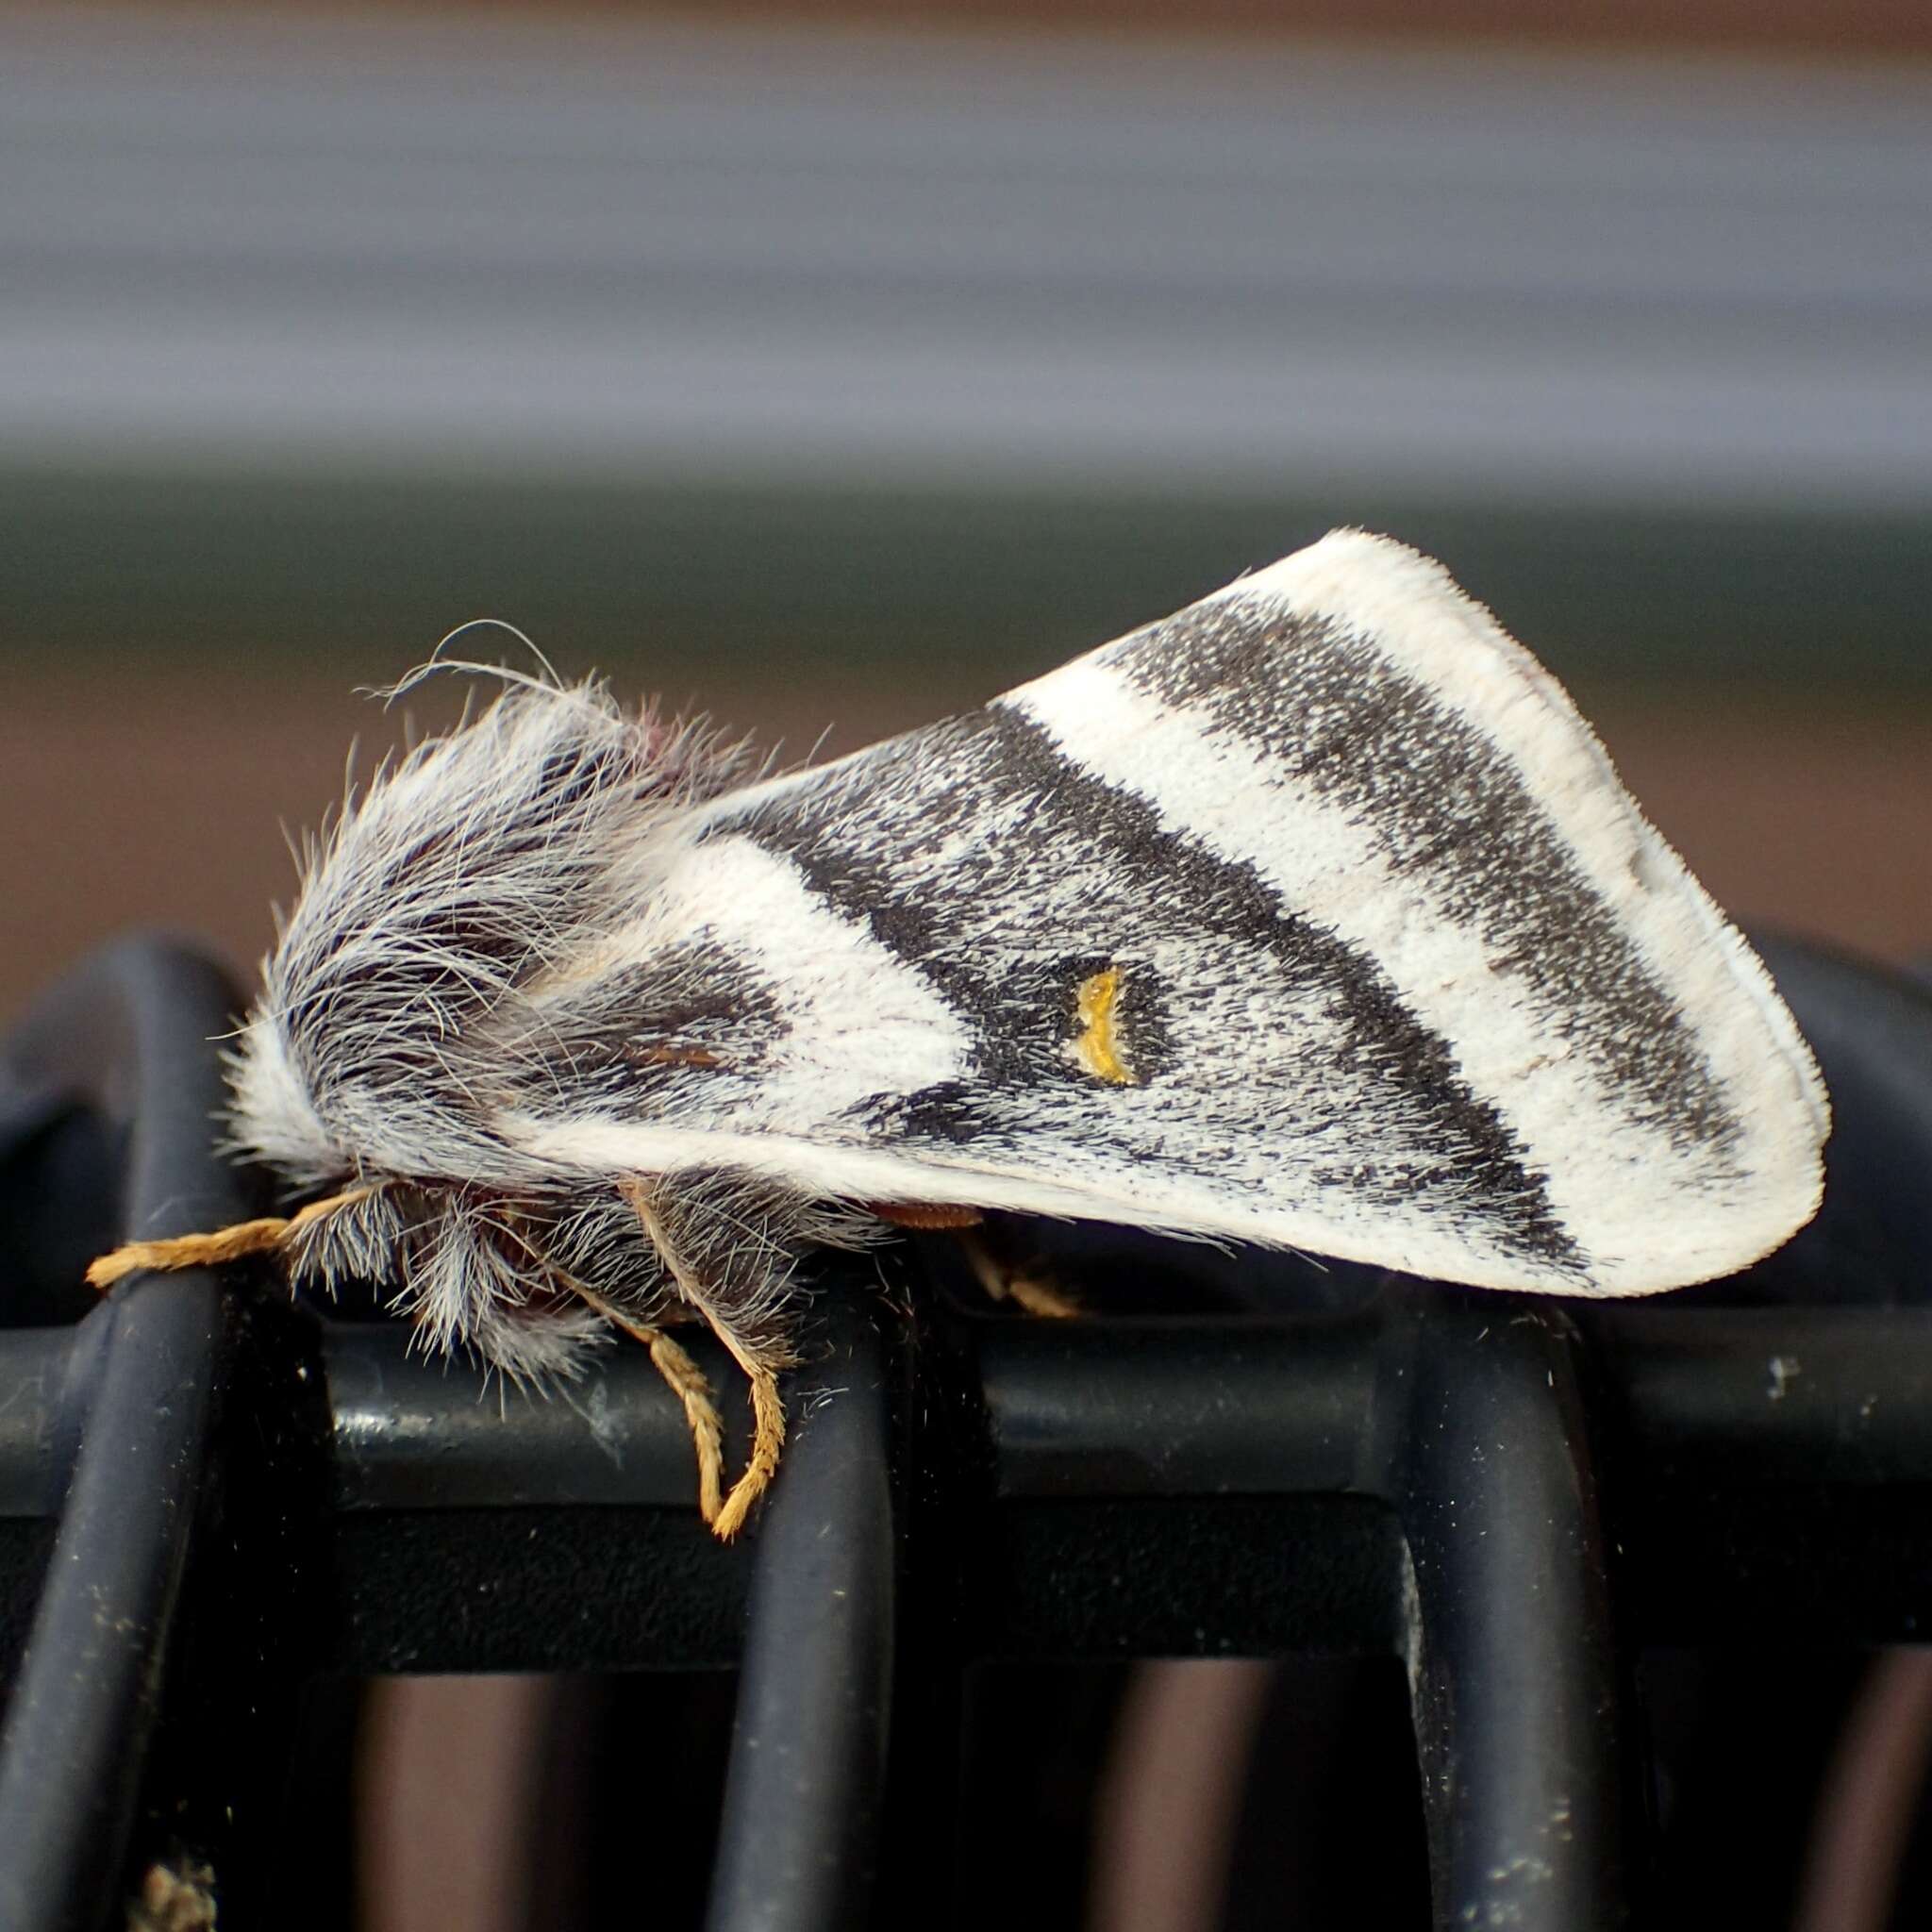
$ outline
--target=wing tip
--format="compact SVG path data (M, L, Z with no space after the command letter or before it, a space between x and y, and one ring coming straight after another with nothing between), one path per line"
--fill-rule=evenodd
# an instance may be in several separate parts
M1242 594L1300 593L1307 581L1352 572L1395 583L1411 592L1423 589L1449 594L1461 604L1474 603L1445 565L1421 549L1392 536L1356 525L1337 525L1314 541L1246 575L1228 587L1229 591Z
M1660 1248L1654 1224L1631 1232L1621 1261L1606 1262L1591 1291L1605 1295L1659 1292L1737 1274L1780 1248L1817 1215L1824 1185L1824 1150L1831 1126L1830 1097L1814 1056L1761 958L1624 787L1601 741L1555 676L1433 558L1393 538L1356 526L1342 526L1229 587L1227 594L1327 617L1391 642L1406 636L1416 652L1411 670L1466 707L1488 677L1489 705L1477 698L1474 710L1489 731L1507 714L1516 722L1514 757L1538 791L1591 798L1621 823L1597 828L1565 818L1566 837L1609 855L1628 845L1655 873L1643 897L1683 911L1690 929L1675 936L1683 953L1666 963L1679 995L1688 993L1684 972L1700 958L1707 963L1697 997L1683 1000L1701 1035L1729 1034L1728 1071L1753 1090L1747 1203L1678 1200L1679 1239ZM1507 712L1501 700L1511 691L1541 701ZM1528 1282L1491 1280L1486 1286L1531 1286Z

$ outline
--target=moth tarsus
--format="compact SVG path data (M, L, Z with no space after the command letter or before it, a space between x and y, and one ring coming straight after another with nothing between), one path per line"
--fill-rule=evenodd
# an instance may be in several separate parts
M959 1229L957 1238L976 1283L991 1302L1009 1302L1028 1315L1043 1319L1071 1319L1082 1313L1080 1306L1039 1262L1019 1261L1001 1252L980 1228Z
M979 708L822 766L767 776L714 735L621 709L602 686L517 675L477 716L402 755L316 841L231 1063L233 1142L316 1208L256 1236L305 1287L376 1279L433 1345L473 1350L511 1378L570 1375L613 1327L661 1340L667 1318L701 1315L750 1378L757 1428L747 1474L705 1505L719 1528L741 1522L776 1461L784 1425L774 1377L793 1350L796 1265L814 1247L859 1247L906 1223L1002 1208L1297 1249L1478 1286L1587 1294L1648 1293L1733 1272L1783 1241L1816 1208L1828 1107L1809 1054L1758 961L1634 805L1560 686L1434 564L1391 541L1345 530ZM672 1361L704 1463L704 1405Z
M724 1506L723 1428L708 1382L694 1361L664 1330L639 1322L575 1283L573 1291L614 1327L644 1345L657 1371L679 1402L691 1434L699 1475L698 1505L703 1522L715 1528Z

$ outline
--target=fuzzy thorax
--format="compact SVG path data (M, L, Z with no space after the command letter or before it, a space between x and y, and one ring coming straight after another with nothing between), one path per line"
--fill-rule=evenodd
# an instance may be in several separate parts
M349 1189L337 1211L309 1218L276 1243L292 1283L331 1290L351 1279L381 1282L433 1345L473 1350L513 1377L568 1374L608 1328L569 1286L576 1280L641 1321L660 1312L676 1287L608 1175L576 1171L521 1153L501 1129L504 1096L512 1087L558 1083L528 995L564 963L584 958L632 914L656 838L684 812L743 775L743 753L697 729L624 713L601 686L514 681L480 714L385 766L305 854L301 890L263 971L263 989L230 1059L232 1146L277 1173L294 1197Z

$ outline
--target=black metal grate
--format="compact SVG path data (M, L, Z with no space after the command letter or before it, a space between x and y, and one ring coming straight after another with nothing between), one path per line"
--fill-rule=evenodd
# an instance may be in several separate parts
M193 1275L128 1288L75 1324L79 1264L113 1240L218 1224L253 1210L248 1185L208 1150L232 989L192 955L137 943L96 957L15 1031L0 1085L0 1251L11 1276L0 1348L0 1641L12 1682L0 1745L0 1924L25 1932L108 1925L144 1862L184 1849L214 1866L225 1931L269 1924L272 1853L304 1689L334 1672L741 1668L708 1924L717 1932L931 1924L952 1860L962 1674L983 1659L1397 1654L1408 1662L1437 1925L1609 1926L1640 1914L1652 1878L1651 1779L1631 1680L1642 1645L1912 1642L1932 1617L1932 1312L1918 1305L1932 1220L1932 1003L1916 985L1789 947L1771 960L1824 1063L1839 1112L1826 1215L1749 1278L1652 1304L1590 1307L1454 1291L1294 1262L1199 1262L1201 1293L1246 1311L1125 1314L1050 1326L983 1315L924 1291L901 1307L860 1271L829 1282L816 1312L821 1347L788 1392L796 1430L778 1486L748 1540L722 1550L696 1521L686 1425L641 1351L615 1353L575 1404L479 1402L475 1377L411 1357L390 1325L316 1321L247 1285ZM1115 1257L1097 1298L1124 1304L1171 1257L1144 1247Z

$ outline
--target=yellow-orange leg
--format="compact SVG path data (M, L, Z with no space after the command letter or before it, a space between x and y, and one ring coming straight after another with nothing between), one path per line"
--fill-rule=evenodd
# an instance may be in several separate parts
M914 1231L943 1231L955 1233L977 1280L991 1300L1011 1300L1028 1314L1050 1319L1067 1319L1080 1314L1079 1305L1041 1274L1020 1264L1011 1264L995 1256L985 1237L977 1231L986 1222L983 1209L957 1204L872 1203L866 1210L891 1224Z
M699 1507L704 1522L716 1530L723 1509L723 1426L706 1377L689 1355L664 1330L635 1321L575 1282L570 1284L573 1291L614 1325L646 1346L655 1368L680 1401L692 1439L699 1476Z
M626 1182L622 1190L663 1262L686 1298L704 1318L749 1380L754 1415L754 1444L746 1468L708 1522L719 1539L728 1541L738 1533L775 1473L781 1458L786 1431L785 1414L774 1369L752 1353L717 1312L707 1291L673 1244L643 1183Z
M1029 1315L1048 1319L1071 1319L1082 1313L1078 1303L1054 1284L1050 1278L1024 1264L1011 1263L995 1255L983 1236L973 1229L958 1230L958 1241L978 1283L992 1301L1009 1300Z

